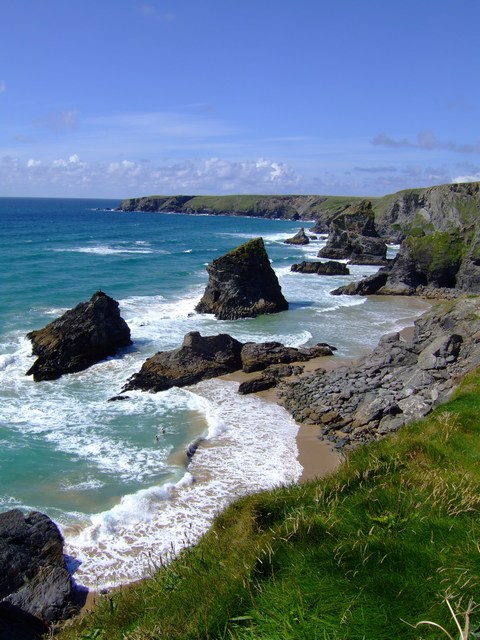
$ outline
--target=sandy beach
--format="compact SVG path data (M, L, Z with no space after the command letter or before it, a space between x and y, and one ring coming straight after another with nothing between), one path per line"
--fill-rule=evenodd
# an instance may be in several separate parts
M297 435L298 458L303 470L298 482L302 483L323 477L335 471L342 462L342 455L333 448L329 442L320 439L320 426L310 424L298 423L299 428ZM296 362L291 364L302 366L304 370L301 376L307 375L318 369L331 370L344 366L354 365L355 360L338 357L334 355L314 358L306 362ZM262 372L245 373L240 371L220 377L224 379L241 383L257 376ZM276 387L268 390L259 392L256 395L270 402L281 404ZM413 322L416 318L412 318L412 325L406 327L400 331L401 337L406 341L412 340L414 332Z
M297 436L298 459L303 469L299 482L304 482L325 476L337 469L342 460L341 456L326 442L320 439L320 429L318 425L298 423L299 428ZM351 364L352 360L331 356L322 356L306 362L297 362L292 364L304 367L302 377L318 369L331 370L341 366ZM258 376L260 372L246 373L238 371L221 377L222 379L234 381L241 383ZM269 402L281 403L276 387L268 390L259 392L256 395Z

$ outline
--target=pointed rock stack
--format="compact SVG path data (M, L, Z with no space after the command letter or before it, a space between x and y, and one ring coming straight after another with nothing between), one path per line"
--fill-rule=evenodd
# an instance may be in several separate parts
M209 279L204 295L196 307L196 311L200 313L213 313L217 319L230 320L280 312L288 309L288 303L284 297L276 275L270 263L262 238L256 238L245 243L221 257L214 260L207 268Z

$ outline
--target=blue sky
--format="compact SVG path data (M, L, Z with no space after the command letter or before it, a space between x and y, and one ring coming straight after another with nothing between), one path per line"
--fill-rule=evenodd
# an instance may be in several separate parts
M458 181L480 180L480 0L98 0L3 0L0 4L0 196L105 197L119 198L148 194L301 193L379 196L402 189Z

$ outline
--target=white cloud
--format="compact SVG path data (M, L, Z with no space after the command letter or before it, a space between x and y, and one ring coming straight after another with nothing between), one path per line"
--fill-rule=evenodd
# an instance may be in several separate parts
M5 82L0 80L0 94L6 92L7 87Z
M13 195L92 197L123 197L154 193L260 193L278 193L295 191L300 179L288 165L263 158L238 162L215 158L198 161L187 160L155 166L148 162L136 162L128 159L106 163L92 163L82 161L78 154L72 154L66 158L59 158L49 161L33 157L22 162L17 158L9 156L0 159L0 192Z
M416 134L416 141L412 141L406 138L397 139L393 138L382 132L374 137L371 142L376 146L383 146L393 148L411 148L427 150L441 150L452 151L458 153L476 153L480 152L480 142L474 143L461 143L453 141L439 139L430 131L423 131Z
M477 173L470 175L456 176L458 177L453 178L452 182L457 183L475 182L480 181L480 171L477 172Z

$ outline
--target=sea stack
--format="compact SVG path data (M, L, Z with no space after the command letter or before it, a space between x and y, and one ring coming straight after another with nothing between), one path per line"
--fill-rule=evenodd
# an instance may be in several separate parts
M209 279L204 295L196 307L196 311L200 313L213 313L217 319L230 320L280 312L288 309L288 303L283 295L276 275L270 263L262 238L256 238L245 243L221 257L214 260L207 268Z
M33 375L35 381L58 379L63 374L81 371L109 356L115 355L119 349L131 344L129 327L120 315L118 302L101 291L97 291L88 302L82 302L42 329L33 331L27 334L32 343L32 353L39 357L25 375Z
M386 254L387 248L384 240L379 237L375 225L375 219L371 201L363 200L358 203L353 204L332 219L329 225L329 233L327 244L318 252L318 257L336 260L347 259L352 264L365 264L382 265L386 264Z

